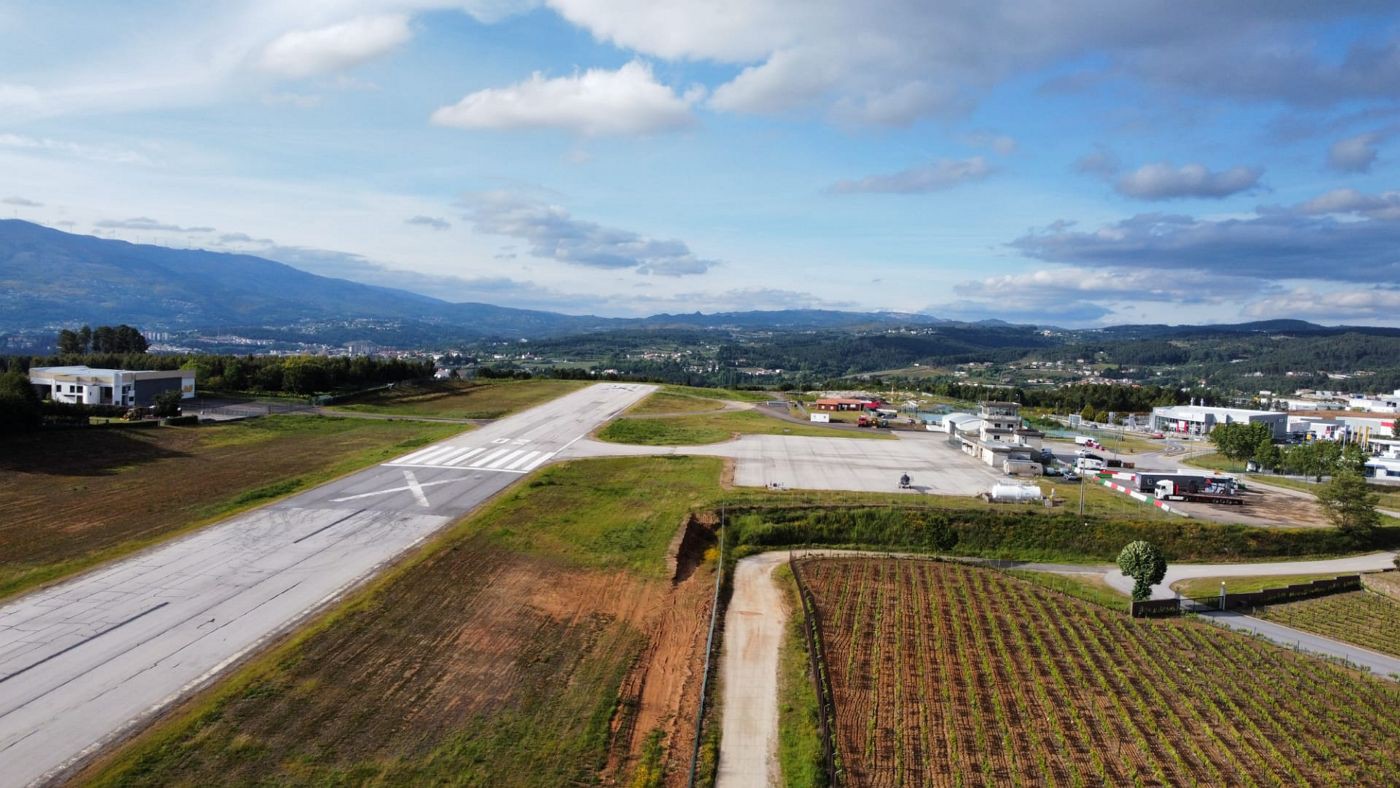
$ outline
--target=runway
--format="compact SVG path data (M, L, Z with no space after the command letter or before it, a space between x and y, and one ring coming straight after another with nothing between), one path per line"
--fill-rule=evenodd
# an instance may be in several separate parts
M19 786L50 779L217 675L223 669L363 581L416 544L539 467L656 388L637 384L598 384L537 407L215 525L0 607L0 786ZM197 485L198 478L171 482Z

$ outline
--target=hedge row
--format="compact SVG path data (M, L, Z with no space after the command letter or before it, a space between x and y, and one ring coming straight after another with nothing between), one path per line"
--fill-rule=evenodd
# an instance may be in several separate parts
M805 545L854 546L1009 558L1112 561L1126 543L1143 538L1158 546L1171 561L1221 561L1339 554L1369 549L1390 549L1400 545L1400 528L1383 528L1368 543L1359 543L1331 528L1286 529L1225 525L1188 520L1129 521L1090 517L1083 520L1070 512L1038 513L1004 509L984 510L880 507L856 508L785 508L750 510L731 519L736 544L769 547Z

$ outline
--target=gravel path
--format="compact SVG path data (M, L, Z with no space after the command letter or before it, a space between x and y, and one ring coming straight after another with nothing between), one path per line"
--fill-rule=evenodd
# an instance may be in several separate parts
M1352 664L1369 670L1377 676L1394 679L1400 678L1400 659L1347 643L1243 614L1237 611L1217 612L1202 613L1214 621L1227 627L1257 635L1284 646L1346 660Z

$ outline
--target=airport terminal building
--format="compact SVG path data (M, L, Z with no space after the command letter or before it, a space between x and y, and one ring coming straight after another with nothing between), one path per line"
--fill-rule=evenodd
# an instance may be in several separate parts
M195 394L195 370L124 370L91 368L86 366L63 366L59 367L37 367L29 370L29 381L41 398L69 404L130 406L152 405L157 395L168 390L179 390L184 399L194 398Z

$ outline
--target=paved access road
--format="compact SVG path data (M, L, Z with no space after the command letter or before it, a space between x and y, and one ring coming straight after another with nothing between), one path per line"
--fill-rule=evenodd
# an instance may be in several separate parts
M654 389L647 385L599 384L269 506L236 517L60 585L30 594L0 608L0 786L16 786L48 779L216 675L222 669L368 577L403 552L513 483Z
M1369 554L1333 559L1260 563L1203 564L1169 564L1163 580L1152 588L1152 599L1171 599L1177 596L1170 586L1181 580L1204 577L1245 577L1256 576L1320 574L1334 572L1341 574L1387 569L1393 566L1396 552L1377 552ZM1105 582L1121 593L1130 596L1134 582L1114 567L1104 575Z

